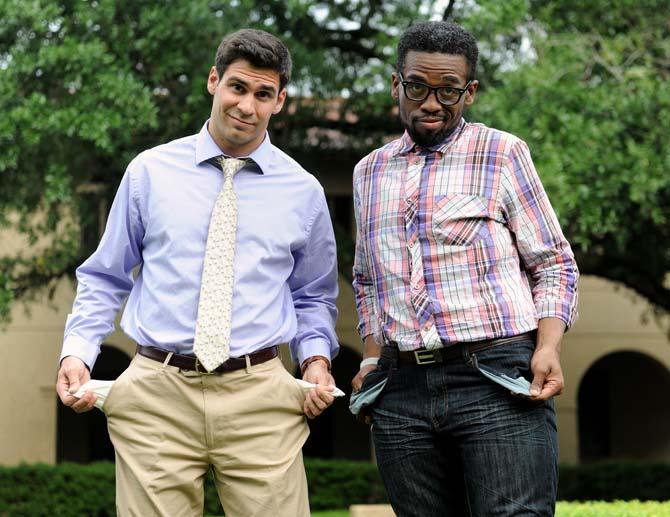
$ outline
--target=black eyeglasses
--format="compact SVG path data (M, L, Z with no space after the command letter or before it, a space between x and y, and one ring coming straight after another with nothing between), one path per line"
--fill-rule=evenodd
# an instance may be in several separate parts
M434 91L437 101L444 106L450 106L458 103L463 95L467 90L472 81L468 81L464 88L451 87L447 86L435 87L416 81L407 81L399 74L405 95L410 101L421 102L428 98L428 96Z

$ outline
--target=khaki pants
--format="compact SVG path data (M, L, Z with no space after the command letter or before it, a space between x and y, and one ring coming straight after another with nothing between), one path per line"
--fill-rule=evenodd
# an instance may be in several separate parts
M109 433L116 452L116 502L118 515L147 517L155 515L177 517L203 514L203 480L211 465L214 472L217 489L227 517L280 516L295 517L309 516L307 486L301 450L309 432L303 412L304 393L277 358L254 366L220 375L198 375L136 355L128 368L114 384L105 403Z

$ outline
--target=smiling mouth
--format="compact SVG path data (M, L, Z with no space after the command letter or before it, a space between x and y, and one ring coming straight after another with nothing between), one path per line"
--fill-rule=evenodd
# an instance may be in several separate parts
M240 124L247 126L253 126L254 124L250 122L245 121L234 116L230 115L228 115L232 120Z
M445 123L445 119L441 118L429 119L424 118L417 120L417 123L424 126L428 128L434 128Z

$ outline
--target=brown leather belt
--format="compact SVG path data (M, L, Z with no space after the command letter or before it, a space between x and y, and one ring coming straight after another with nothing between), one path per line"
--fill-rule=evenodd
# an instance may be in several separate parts
M461 358L467 359L469 354L497 346L521 341L534 340L535 332L528 332L516 336L471 342L466 342L435 349L420 349L412 351L399 351L396 345L387 346L383 346L381 352L381 357L390 360L398 366L407 365L425 365L445 362Z
M217 374L245 368L247 365L246 357L248 357L251 366L271 360L279 355L278 346L271 346L252 353L247 356L240 358L230 358L210 373L206 370L195 356L175 354L172 355L167 363L168 365L177 367L183 370L195 371L201 374ZM170 352L158 348L146 346L137 345L137 354L159 362L165 362L166 359Z

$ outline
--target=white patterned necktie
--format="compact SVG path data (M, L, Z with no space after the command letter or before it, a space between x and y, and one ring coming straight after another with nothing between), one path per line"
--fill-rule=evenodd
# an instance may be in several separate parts
M217 197L210 221L203 268L194 343L194 354L207 371L212 371L229 358L229 353L232 313L232 299L234 274L233 270L237 221L237 201L233 186L233 176L246 164L245 160L221 157L217 159L224 174L223 185Z

